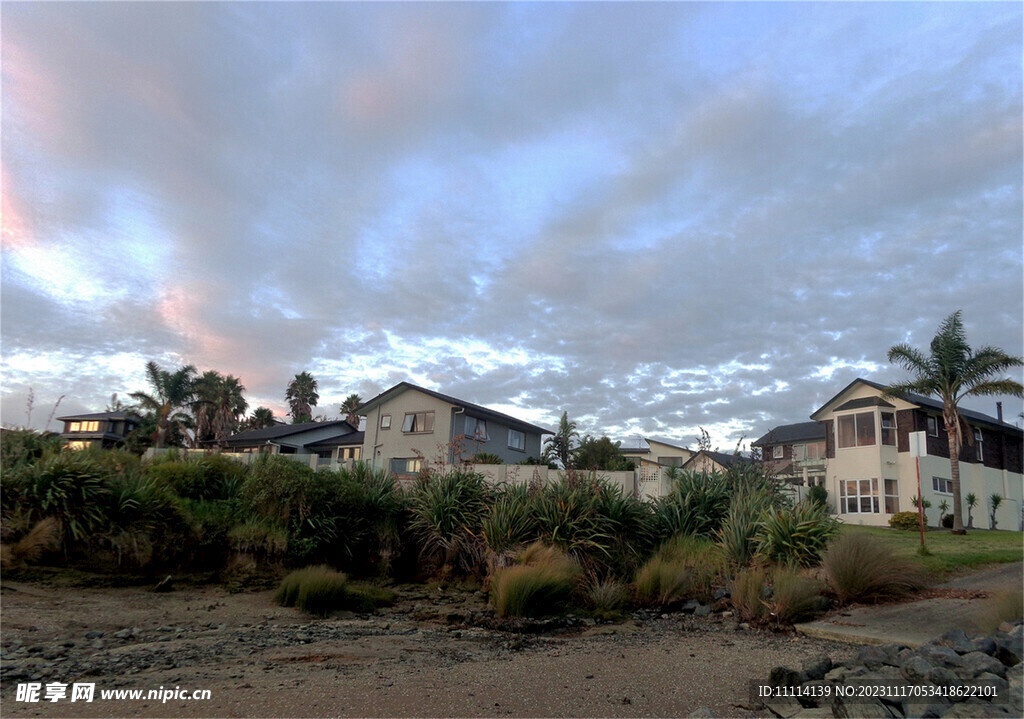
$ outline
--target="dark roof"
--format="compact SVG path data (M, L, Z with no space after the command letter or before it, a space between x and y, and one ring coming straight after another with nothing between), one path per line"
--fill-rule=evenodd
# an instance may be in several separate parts
M753 443L752 446L760 446L784 444L806 441L816 441L825 439L825 428L822 423L814 421L777 426Z
M732 453L725 453L707 450L700 450L682 465L684 468L688 466L692 463L696 463L703 454L723 467L728 468L737 465L750 464L754 461L748 457Z
M1024 433L1022 429L980 412L961 408L959 413L968 421L993 427L1018 434ZM913 393L906 393L900 397L906 401L942 414L942 404L939 400ZM812 414L812 418L822 413L824 409L857 383L862 383L881 391L886 390L886 385L881 384L861 378L857 378L850 383Z
M508 425L513 428L522 429L540 434L553 434L552 431L515 418L500 412L431 390L403 381L366 402L356 409L356 414L365 415L373 407L394 396L408 389L412 389L423 393L445 402L462 408L481 419L486 419L490 418Z
M337 435L304 445L308 448L321 447L349 446L362 445L365 437L365 432L352 432Z
M241 432L226 438L226 443L230 445L237 445L260 444L308 431L335 426L347 426L352 432L356 431L345 419L326 422L310 422L298 424L280 424L270 427Z
M141 420L141 416L135 412L124 410L120 411L82 414L58 417L57 421L74 421L107 420L122 420L130 418Z
M873 407L877 406L895 409L894 405L886 401L880 397L865 397L851 400L836 408L835 411L844 411L869 407Z

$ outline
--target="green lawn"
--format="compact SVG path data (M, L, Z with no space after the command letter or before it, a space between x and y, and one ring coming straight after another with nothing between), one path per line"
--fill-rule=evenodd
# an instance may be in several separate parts
M936 577L942 577L990 564L1024 561L1024 533L1015 531L969 530L966 536L954 536L947 530L933 530L925 532L925 544L931 555L919 556L920 538L918 531L905 531L886 528L845 525L843 531L869 534L878 538L892 548L893 552L911 558Z

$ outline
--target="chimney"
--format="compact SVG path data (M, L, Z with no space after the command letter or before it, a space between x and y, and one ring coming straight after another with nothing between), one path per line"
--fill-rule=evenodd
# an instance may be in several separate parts
M1002 402L996 402L997 415L997 419L1001 422L1003 421L1003 417Z

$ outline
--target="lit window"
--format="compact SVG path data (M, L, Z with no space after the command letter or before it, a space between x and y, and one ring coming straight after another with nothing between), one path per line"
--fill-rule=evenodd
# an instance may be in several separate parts
M405 433L428 433L433 432L434 420L434 411L425 412L407 413L404 419L402 431Z
M869 412L852 415L843 415L838 418L838 447L843 448L875 445L875 433L874 414Z
M515 450L521 451L525 451L525 435L523 432L512 429L508 429L508 447Z
M383 414L380 418L380 429L390 429L391 423L391 414Z
M465 419L465 436L478 441L485 441L489 439L486 421L484 420L467 416Z
M777 445L773 447L773 459L782 459L784 456L784 447L781 445Z
M853 514L860 513L880 513L877 478L868 479L840 480L840 507L847 513Z
M895 413L881 412L881 436L883 445L896 446L897 442Z
M978 462L983 462L984 459L983 454L983 436L980 429L975 429L974 432L975 444L976 458Z
M893 514L899 512L899 502L898 481L893 479L884 479L885 499L885 514Z

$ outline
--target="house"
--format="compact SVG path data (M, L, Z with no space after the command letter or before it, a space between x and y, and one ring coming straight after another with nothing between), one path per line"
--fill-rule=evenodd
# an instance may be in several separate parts
M825 484L826 454L825 425L816 421L777 426L751 445L760 448L762 458L774 475L792 484L810 487Z
M898 399L883 397L885 386L858 377L810 416L824 427L826 450L826 488L839 517L847 523L886 525L893 512L914 510L911 498L918 495L916 461L911 452L910 433L925 432L925 456L920 457L921 496L931 503L929 523L937 524L940 502L952 503L951 476L947 436L944 430L941 401L915 394ZM973 492L980 502L974 513L976 527L987 527L991 495L997 494L1004 498L996 516L999 528L1020 530L1024 460L1024 431L999 419L971 410L960 410L971 431L960 453L961 497Z
M67 442L67 447L71 449L100 448L108 449L122 445L127 435L141 424L142 418L134 412L122 410L119 411L85 414L59 417L58 421L64 422L64 429L60 436Z
M752 464L752 460L748 457L735 453L725 453L701 449L681 465L681 470L705 473L723 472L733 467Z
M680 467L696 453L684 447L672 444L666 441L649 438L643 438L643 443L647 446L629 447L620 447L620 452L625 458L634 462L637 467Z
M363 436L345 420L291 424L276 424L270 427L245 431L232 435L225 440L224 453L262 453L288 455L316 455L325 460L335 460L341 458L360 459Z
M426 461L440 460L451 463L483 452L499 456L507 464L515 464L541 455L541 436L551 431L493 410L405 382L401 382L365 403L355 411L366 419L362 458L378 468L387 468L398 475L416 474Z

